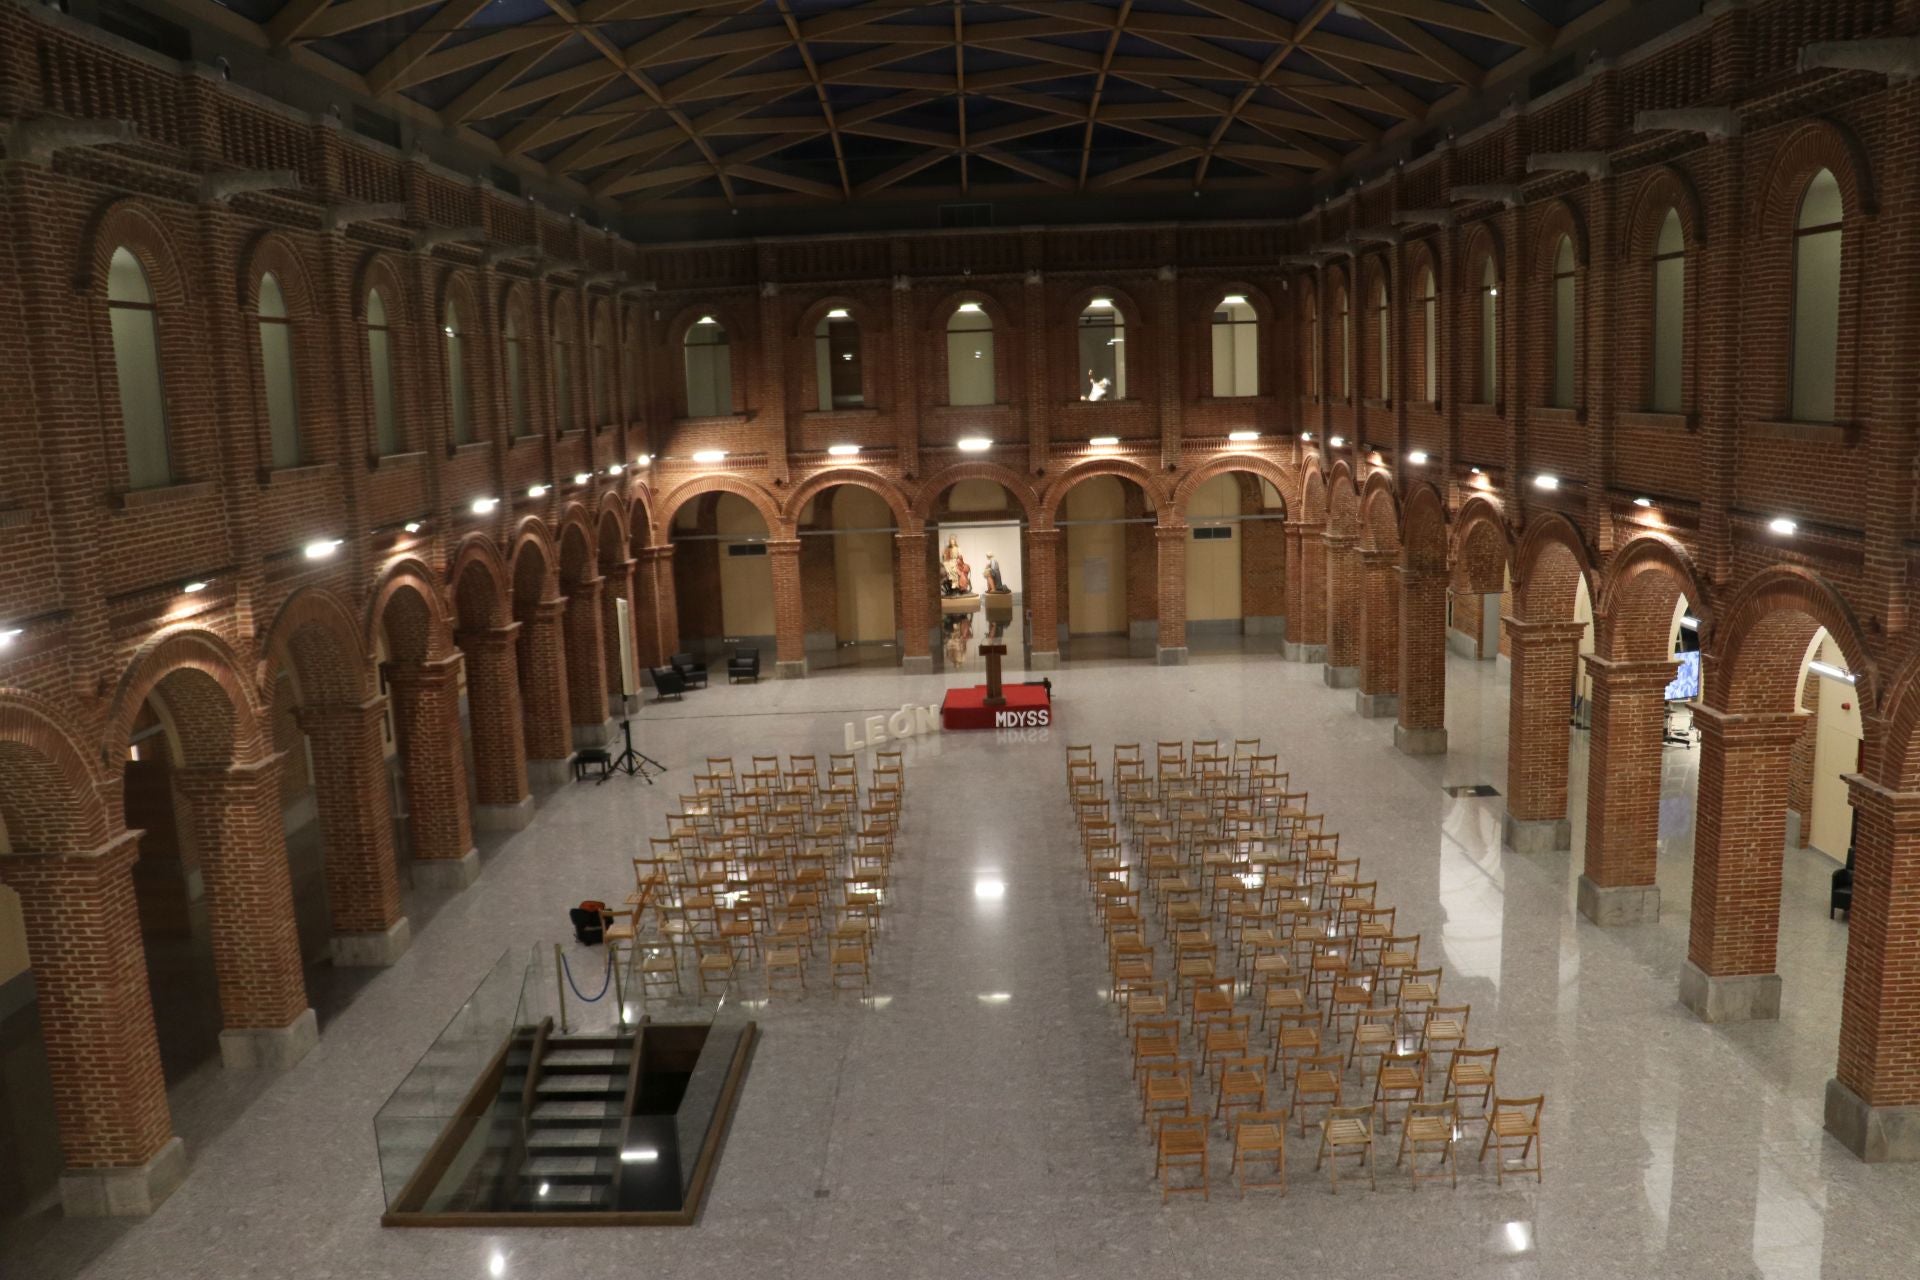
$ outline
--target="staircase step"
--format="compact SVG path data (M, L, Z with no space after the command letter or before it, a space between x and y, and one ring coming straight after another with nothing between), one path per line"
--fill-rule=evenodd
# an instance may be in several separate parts
M533 1180L593 1178L611 1174L613 1165L618 1163L611 1156L604 1158L596 1155L561 1154L530 1157L523 1166L523 1176Z
M618 1135L612 1130L598 1124L534 1128L529 1134L527 1144L529 1150L600 1150L613 1151L618 1144Z
M563 1094L624 1093L626 1077L601 1073L563 1074L542 1075L536 1087L537 1093L541 1095Z
M602 1099L586 1100L549 1100L538 1103L532 1110L531 1118L536 1121L595 1121L618 1117L622 1108L621 1099Z
M538 1195L538 1183L527 1185L516 1199L516 1208L527 1210L576 1210L605 1208L611 1201L611 1187L605 1183L573 1184L549 1183L546 1196Z
M611 1047L549 1049L542 1060L543 1070L594 1068L609 1069L626 1066L630 1060L622 1049Z

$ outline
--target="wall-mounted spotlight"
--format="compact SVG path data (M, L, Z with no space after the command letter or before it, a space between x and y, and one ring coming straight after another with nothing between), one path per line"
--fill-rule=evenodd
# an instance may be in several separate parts
M314 540L306 544L303 549L304 557L309 560L316 561L331 557L343 543L342 538Z
M1794 534L1797 529L1797 523L1792 519L1785 517L1775 517L1768 522L1768 530L1776 535L1788 536Z
M498 499L490 496L483 496L473 500L470 506L471 511L477 515L484 515L493 511L498 505Z
M957 440L957 447L960 451L972 453L984 452L990 449L993 443L991 439L983 437L968 437Z
M409 534L417 534L424 528L424 521L415 520L406 522L403 527L404 531Z
M185 583L182 588L183 593L196 594L205 591L210 584L209 580L198 579Z
M846 457L857 456L861 451L861 446L854 444L834 444L827 449L828 456L839 457Z
M724 461L727 456L727 450L709 449L696 451L692 455L692 459L695 463L706 464L714 464Z
M1633 505L1643 509L1649 509L1654 506L1654 502L1650 497L1644 496L1640 496L1633 499Z
M1808 665L1810 670L1822 676L1851 686L1856 683L1857 678L1854 674L1832 664L1819 660L1811 660Z
M549 491L549 486L543 483L530 486L527 492L527 497L531 499L537 499L545 496Z
M1413 465L1426 465L1429 459L1429 455L1424 451L1417 450L1410 452L1407 456L1407 461Z
M1228 433L1228 441L1236 443L1246 443L1260 439L1260 432L1249 430L1237 430Z
M1556 490L1559 486L1560 482L1557 476L1545 472L1534 476L1533 483L1536 488L1549 491Z

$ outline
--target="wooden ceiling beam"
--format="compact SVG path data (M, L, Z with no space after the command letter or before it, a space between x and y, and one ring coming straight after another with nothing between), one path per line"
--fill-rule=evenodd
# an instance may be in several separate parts
M800 57L812 81L820 111L827 127L840 180L842 196L850 199L853 191L840 132L834 118L833 105L822 81L818 67L788 0L776 0L777 6Z
M299 24L298 38L307 39L324 38L407 15L432 6L438 0L344 0L346 2L325 7Z
M368 90L375 96L382 96L413 68L432 53L443 41L489 6L493 0L448 0L429 21L404 39L366 74Z
M1484 78L1484 68L1446 44L1414 22L1400 16L1378 12L1371 12L1366 15L1372 24L1426 60L1445 81L1470 88L1478 88Z
M494 107L498 98L536 68L541 61L569 37L565 32L553 32L541 43L529 46L509 56L489 70L476 83L460 93L441 113L451 125L463 125L498 113L502 109ZM565 85L554 88L553 93L564 92ZM531 102L542 100L536 96Z
M1025 158L1004 152L999 147L975 145L974 155L1018 173L1035 178L1048 185L1061 190L1072 191L1077 186L1073 178Z
M952 149L925 151L860 184L853 193L860 196L867 196L892 186L906 178L944 161L955 153Z
M1525 43L1524 39L1512 25L1481 8L1433 0L1348 0L1350 6L1372 21L1376 14L1395 15L1424 22L1430 25L1507 43Z
M1203 147L1194 146L1176 148L1123 165L1095 177L1091 183L1093 189L1101 190L1120 185L1134 178L1144 176L1196 158L1203 154Z
M728 163L724 165L726 175L745 179L813 196L820 199L837 201L843 198L842 190L830 184L779 172L755 165Z
M1521 39L1522 43L1536 50L1551 48L1559 36L1559 29L1531 9L1521 0L1478 0L1481 6L1510 27Z

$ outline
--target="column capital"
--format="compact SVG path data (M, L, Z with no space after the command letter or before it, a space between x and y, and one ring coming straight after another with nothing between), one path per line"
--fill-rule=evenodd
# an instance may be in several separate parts
M1723 711L1696 701L1692 707L1693 724L1706 736L1711 736L1730 746L1748 747L1790 743L1798 739L1813 718L1806 712L1789 712L1737 713Z
M801 548L801 543L798 537L792 538L769 538L765 544L768 548L769 556L788 556L797 557Z
M1051 526L1041 527L1029 526L1026 531L1026 536L1030 539L1050 541L1058 540L1060 529Z
M1584 634L1587 624L1582 622L1559 620L1526 621L1509 614L1502 614L1501 619L1502 626L1511 632L1513 641L1541 644L1579 640Z
M919 531L896 531L894 535L896 542L915 541L924 542L929 535L925 530Z
M1397 568L1401 553L1397 550L1375 548L1371 549L1363 548L1358 553L1363 565L1369 569L1378 570Z
M638 562L635 558L625 558L604 567L601 576L602 580L625 573L629 573L637 566Z
M1607 682L1610 687L1626 688L1640 686L1663 688L1672 681L1678 668L1672 660L1630 661L1609 659L1594 653L1581 655L1593 680Z
M650 546L640 549L640 559L648 561L656 561L664 560L671 562L674 552L673 546L670 544L661 546Z
M174 778L183 786L228 784L249 785L265 779L277 780L279 770L288 755L287 751L271 751L249 761L181 767L173 771Z
M1357 534L1337 533L1330 531L1322 531L1320 535L1321 540L1331 549L1342 549L1356 547L1359 540Z
M531 607L531 621L552 625L557 625L563 617L567 606L567 598L563 596L557 596L539 601Z
M1425 585L1447 586L1452 576L1448 569L1417 566L1410 566L1395 563L1394 570L1408 586Z
M412 660L395 660L386 664L386 677L389 684L420 689L441 685L450 685L454 682L461 656L457 651L449 657ZM564 610L565 599L553 602Z
M1896 830L1920 830L1920 791L1900 791L1892 789L1862 774L1850 773L1842 775L1842 781L1848 786L1850 803L1854 808L1886 814Z
M385 699L378 696L358 702L337 702L304 704L294 708L293 715L296 723L304 730L310 730L331 719L362 719L379 716L384 713Z
M1156 524L1155 529L1155 537L1160 540L1183 540L1189 535L1190 527L1184 524Z
M94 874L104 874L119 870L122 863L129 865L137 858L143 829L128 829L111 836L101 845L89 850L43 852L17 849L0 851L0 883L33 878L69 867L85 866Z
M516 619L499 626L454 632L454 643L463 650L508 646L514 644L523 624Z

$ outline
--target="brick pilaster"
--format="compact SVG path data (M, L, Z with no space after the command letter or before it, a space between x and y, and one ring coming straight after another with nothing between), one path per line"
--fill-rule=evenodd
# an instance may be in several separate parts
M1030 528L1026 532L1026 600L1031 619L1029 666L1057 666L1059 651L1058 624L1058 578L1060 532L1053 528Z
M907 660L930 659L929 630L925 620L932 606L927 575L928 537L925 532L897 533L895 537L895 566L899 597L899 617L902 634L902 655Z
M515 806L527 798L526 750L518 673L517 639L522 628L518 622L501 627L455 634L455 640L465 657L467 676L467 713L474 765L476 803L488 806Z
M307 705L295 709L295 718L310 743L315 781L315 799L323 827L327 898L336 934L384 933L402 918L383 738L384 704L379 698L356 704Z
M186 817L206 881L212 949L224 1030L285 1029L301 1018L308 1009L284 837L279 779L284 757L278 754L235 766L179 769L174 774L175 790L185 803Z
M1358 551L1362 614L1358 649L1359 691L1368 698L1383 699L1400 694L1401 607L1399 597L1398 552L1383 550Z
M1157 607L1157 656L1163 661L1175 662L1184 661L1187 647L1186 608L1187 601L1186 558L1187 544L1190 534L1187 525L1160 524L1155 527Z
M1327 667L1337 669L1352 669L1358 666L1361 604L1361 584L1357 540L1353 535L1323 532L1318 539L1324 558L1324 598L1326 623Z
M800 676L806 673L804 606L801 593L800 557L801 543L797 538L770 538L768 542L775 616L777 671L781 676Z
M1509 843L1530 853L1570 848L1570 831L1566 830L1569 759L1569 725L1577 651L1585 624L1569 622L1527 622L1509 616L1503 619L1510 642L1511 682L1508 746L1507 805ZM1531 840L1514 828L1516 823L1530 825L1545 833Z
M604 580L596 576L568 586L563 625L565 643L569 718L573 726L598 729L608 718L607 682L601 602Z
M86 853L40 854L19 851L0 856L0 880L19 895L36 988L40 1021L65 1167L72 1171L142 1166L174 1139L150 996L148 974L131 873L138 852L138 832L124 832L102 847Z
M1398 568L1400 597L1399 698L1396 744L1411 754L1438 754L1446 750L1445 710L1446 706L1446 607L1448 580L1445 572Z
M1582 910L1598 924L1637 923L1657 918L1657 896L1639 895L1631 912L1608 914L1600 911L1601 890L1650 890L1656 883L1665 707L1663 692L1676 671L1672 661L1624 662L1589 654L1583 656L1590 679L1590 730ZM1585 909L1590 898L1596 906L1592 912Z
M459 655L448 658L419 661L398 661L388 664L387 674L406 787L411 854L416 862L463 859L474 848L467 792L467 778L459 721L457 683Z
M1303 645L1325 645L1326 639L1326 556L1319 526L1289 520L1286 525L1288 552L1288 641Z
M551 761L571 758L572 744L568 706L567 660L563 621L567 601L558 597L535 604L521 622L516 655L526 757L530 760Z
M1836 1079L1871 1108L1920 1106L1920 933L1914 922L1920 918L1920 792L1889 790L1861 775L1847 778L1857 819L1854 875Z

